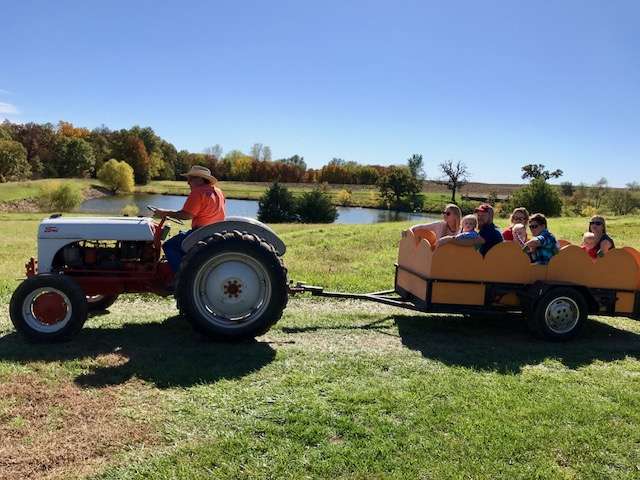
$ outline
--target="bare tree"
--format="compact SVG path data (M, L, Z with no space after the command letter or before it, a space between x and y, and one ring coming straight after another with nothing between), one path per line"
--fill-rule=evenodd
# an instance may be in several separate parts
M261 143L254 143L251 148L250 151L250 155L253 159L257 161L261 160L262 155L263 153L264 145Z
M601 177L590 189L591 196L593 203L593 208L599 209L608 193L609 189L608 185L608 181L605 177Z
M215 145L205 148L204 151L205 154L210 155L216 158L217 159L222 159L223 149L220 144L215 144Z
M271 150L269 146L264 146L263 150L262 151L262 156L264 161L271 161L272 157L272 155Z
M452 191L451 203L455 203L455 196L457 191L468 182L469 172L465 163L460 161L454 163L453 160L449 160L439 165L441 171L443 175L443 180L439 181L439 184L446 185L448 189Z

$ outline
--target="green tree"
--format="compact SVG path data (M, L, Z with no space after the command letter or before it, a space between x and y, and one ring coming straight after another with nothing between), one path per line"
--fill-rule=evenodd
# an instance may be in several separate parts
M332 204L330 195L319 187L309 192L304 192L298 201L296 211L301 222L306 223L331 223L335 221L338 215L336 207Z
M548 184L543 176L541 176L534 179L527 185L513 193L510 202L510 209L518 207L525 207L531 212L539 212L549 216L556 216L560 215L562 208L562 201L556 188Z
M115 159L111 159L106 162L98 172L98 179L114 193L119 191L124 192L132 192L134 188L134 173L132 167L124 161L119 161Z
M522 179L532 179L543 178L545 181L551 178L558 178L563 175L563 171L559 169L552 171L546 169L544 164L529 164L522 167Z
M386 204L395 208L405 207L410 205L415 206L416 200L421 189L421 182L414 178L407 167L390 166L384 175L379 178L377 184L379 190L380 196Z
M616 189L609 193L607 199L607 203L609 207L615 215L626 215L631 213L639 207L640 203L638 199L631 191L626 189L622 190L618 190Z
M420 181L424 180L425 173L424 168L423 156L420 154L414 154L407 160L407 164L412 176Z
M566 197L570 197L574 194L575 190L575 188L571 181L565 181L560 184L560 187L562 195Z
M296 206L293 196L286 187L281 186L278 182L274 182L264 194L259 198L258 220L268 223L278 223L291 222L296 220Z
M61 136L58 139L55 150L56 154L55 169L56 176L65 177L78 177L83 176L91 171L95 163L95 158L90 144L82 138L76 137Z
M27 161L27 150L18 142L10 140L0 140L0 182L15 181L26 180L30 175L31 171L29 163Z

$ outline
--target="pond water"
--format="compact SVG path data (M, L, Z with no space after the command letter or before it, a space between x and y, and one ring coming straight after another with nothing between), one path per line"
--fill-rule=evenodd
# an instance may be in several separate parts
M149 213L145 205L153 205L160 208L178 210L183 206L186 196L151 194L136 194L134 195L127 195L107 196L84 201L79 208L80 212L110 213L119 214L123 207L133 204L138 206L141 216ZM421 214L357 207L338 207L338 217L335 223L348 224L365 224L396 221L407 221L422 222L439 219L432 215ZM256 218L258 210L258 202L254 200L248 200L226 199L226 215Z

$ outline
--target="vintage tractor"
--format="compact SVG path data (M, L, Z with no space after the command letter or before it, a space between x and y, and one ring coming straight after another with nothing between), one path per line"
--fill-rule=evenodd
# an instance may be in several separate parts
M45 342L68 339L81 329L91 311L107 309L121 293L153 293L164 296L174 295L179 309L197 331L218 340L243 340L263 334L280 318L288 300L287 271L282 261L286 248L281 239L267 226L255 220L239 217L228 217L223 221L198 229L183 241L182 248L186 252L179 270L175 276L161 253L161 244L171 230L164 220L155 221L147 217L90 218L53 216L40 222L38 236L38 261L32 258L26 266L27 277L14 292L10 305L10 316L15 328L30 340ZM167 217L171 221L182 224L180 220Z

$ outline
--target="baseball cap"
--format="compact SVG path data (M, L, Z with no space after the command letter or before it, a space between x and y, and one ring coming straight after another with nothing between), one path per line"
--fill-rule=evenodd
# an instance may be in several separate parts
M492 206L486 203L483 203L476 208L475 207L474 212L492 212L493 210Z

